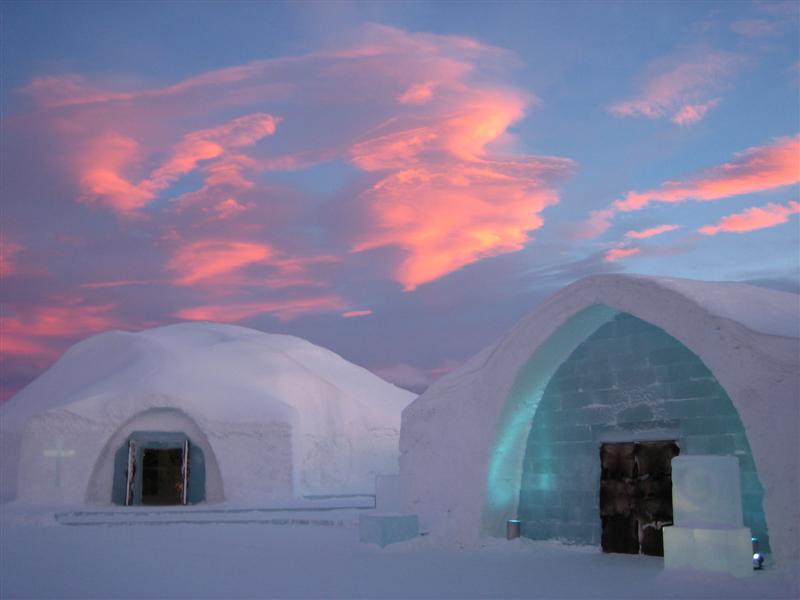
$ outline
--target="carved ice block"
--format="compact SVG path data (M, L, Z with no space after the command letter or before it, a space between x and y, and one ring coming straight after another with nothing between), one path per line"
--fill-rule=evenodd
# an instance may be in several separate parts
M710 529L667 526L662 529L664 545L664 569L688 568L707 571L727 572L737 577L746 577L753 574L751 533L749 528L714 528Z
M739 528L743 527L739 466L738 459L733 456L680 456L672 459L673 513L673 520L676 527L703 528Z
M418 515L382 513L374 513L372 514L360 514L359 519L359 538L361 542L379 544L382 548L386 545L411 539L419 535Z

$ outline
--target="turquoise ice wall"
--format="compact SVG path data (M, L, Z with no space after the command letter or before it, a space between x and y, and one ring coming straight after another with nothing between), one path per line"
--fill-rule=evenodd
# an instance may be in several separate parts
M525 452L518 513L524 536L535 539L559 538L578 543L599 544L601 533L599 510L600 442L634 440L654 436L663 439L677 439L682 455L703 454L735 455L739 457L745 523L761 541L762 552L768 550L769 545L762 505L763 491L740 418L725 390L697 356L663 330L626 313L621 313L585 340L557 370L545 390L534 417Z

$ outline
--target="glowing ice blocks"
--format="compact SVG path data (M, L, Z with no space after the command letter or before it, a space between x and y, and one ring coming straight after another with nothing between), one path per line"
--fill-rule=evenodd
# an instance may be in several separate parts
M673 519L676 526L704 528L743 527L742 514L739 463L735 456L679 456L672 460Z
M707 571L727 572L737 577L746 577L753 574L751 532L749 528L732 528L710 529L669 526L663 528L664 554L665 569L688 568Z
M751 530L742 526L741 493L738 458L730 456L680 456L672 460L672 486L674 526L663 527L665 569L688 568L701 570L726 572L738 577L753 575Z
M419 524L417 515L399 514L374 514L360 514L359 519L359 540L364 543L375 543L382 547L394 543L411 539L419 535Z

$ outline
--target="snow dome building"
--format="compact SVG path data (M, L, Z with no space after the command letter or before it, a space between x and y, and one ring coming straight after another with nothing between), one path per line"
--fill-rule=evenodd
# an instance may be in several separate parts
M798 558L800 542L800 485L798 481L800 410L800 299L798 295L736 283L720 283L626 275L603 275L585 278L561 290L520 321L505 337L473 357L460 369L438 381L404 410L401 434L401 477L408 489L408 508L426 522L466 541L505 534L507 520L520 520L521 535L536 539L557 538L600 546L607 551L662 554L661 527L672 520L670 459L677 455L732 455L738 457L744 522L778 560ZM715 494L714 472L700 473L693 487L699 493Z
M331 352L296 337L268 334L241 327L209 323L186 323L133 333L113 331L91 337L70 348L57 363L0 408L2 488L6 499L17 497L20 502L55 504L192 504L200 501L262 504L265 500L315 494L362 493L374 490L374 475L397 473L400 412L415 397Z

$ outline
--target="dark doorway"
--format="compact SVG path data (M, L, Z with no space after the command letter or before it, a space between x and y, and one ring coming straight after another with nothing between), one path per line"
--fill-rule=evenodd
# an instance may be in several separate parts
M183 449L179 448L164 449L144 448L142 456L142 483L141 504L146 505L173 505L182 504L184 480L182 472L183 460Z
M600 450L602 471L601 475L600 510L602 521L602 548L604 552L611 552L663 556L663 536L661 528L666 525L671 525L673 516L672 507L671 459L679 454L679 448L673 440L644 442L603 443Z

